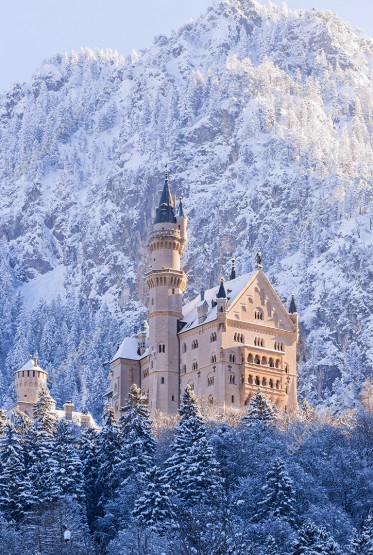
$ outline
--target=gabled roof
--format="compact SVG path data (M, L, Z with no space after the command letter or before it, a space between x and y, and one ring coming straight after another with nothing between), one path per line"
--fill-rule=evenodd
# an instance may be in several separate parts
M126 337L122 342L118 348L114 356L110 362L112 362L120 358L123 359L128 359L138 361L144 357L149 353L147 348L142 355L138 353L139 345L139 340L135 335L130 337Z
M228 300L228 311L229 308L239 296L243 289L250 283L257 272L255 272L244 274L232 280L225 282L224 286ZM183 316L182 321L187 323L185 324L180 333L190 330L199 325L198 322L198 317L197 308L201 302L200 294L195 299L187 304L183 308ZM217 315L217 310L216 306L212 306L212 301L216 302L220 286L215 287L205 291L204 297L209 306L209 310L203 323L204 324L214 320Z

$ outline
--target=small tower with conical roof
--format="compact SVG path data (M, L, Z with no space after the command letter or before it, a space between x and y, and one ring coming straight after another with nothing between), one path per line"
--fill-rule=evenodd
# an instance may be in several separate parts
M145 275L149 293L149 374L142 379L142 389L149 392L149 408L153 411L158 409L164 412L173 413L177 412L179 400L179 357L178 322L182 317L182 297L187 281L187 276L181 268L181 257L187 241L187 221L181 201L175 214L175 203L170 190L168 170L166 170L165 182L157 210L152 232L149 238L149 248L151 264L151 269Z
M33 418L33 409L34 405L38 400L38 395L40 390L47 387L48 373L38 365L38 356L32 356L24 366L14 372L14 377L17 399L17 408L26 413L29 417Z

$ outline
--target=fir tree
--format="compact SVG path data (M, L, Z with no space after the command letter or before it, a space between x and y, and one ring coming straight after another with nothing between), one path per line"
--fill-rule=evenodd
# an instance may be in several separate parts
M299 531L297 540L294 542L292 555L342 555L338 545L334 542L333 538L329 535L323 527L318 527L312 521L307 521Z
M97 518L97 508L99 501L99 492L97 486L98 469L97 450L98 433L92 428L88 428L82 432L79 454L81 458L82 466L82 470L84 478L84 496L86 504L86 512L89 525L92 529L96 516Z
M25 468L23 453L20 438L10 423L6 423L4 434L0 438L0 511L9 519L19 522L25 515L32 504L31 487Z
M284 461L277 457L272 463L265 477L265 482L262 488L262 496L259 502L256 517L259 520L270 518L283 518L292 521L294 516L294 509L295 493L292 485L292 481L286 471Z
M349 546L348 555L373 555L373 520L371 514L369 516L364 524L361 534L359 534L355 529L353 535L350 541Z
M206 436L206 428L199 414L195 396L189 385L185 390L182 400L182 405L180 411L181 418L177 426L175 440L172 446L173 455L166 462L165 479L177 496L188 504L205 503L212 503L221 497L223 485L218 464Z
M154 463L154 456L156 445L151 429L151 422L149 416L149 411L144 404L144 398L141 393L141 389L134 384L131 386L128 397L128 402L122 409L122 415L119 421L119 425L121 438L121 448L120 455L121 459L116 468L116 473L120 482L127 481L131 476L135 479L140 480L145 473L153 467Z
M38 401L34 404L33 413L35 421L38 423L38 429L43 431L50 435L52 435L54 431L56 423L56 418L52 411L54 407L54 402L47 388L43 386L38 393Z
M54 439L54 457L57 462L55 475L56 483L62 495L66 496L77 501L78 503L82 503L84 496L84 486L82 470L82 463L77 451L76 445L76 438L73 429L72 424L63 419L58 422L55 430Z
M253 397L246 415L242 418L242 425L246 427L254 427L258 425L264 425L269 426L273 425L277 415L277 412L268 399L258 390L256 394Z
M145 488L142 496L136 501L133 513L135 520L139 526L146 527L150 530L161 534L165 533L169 528L174 516L170 497L171 491L169 485L165 483L158 468L154 467L145 474Z

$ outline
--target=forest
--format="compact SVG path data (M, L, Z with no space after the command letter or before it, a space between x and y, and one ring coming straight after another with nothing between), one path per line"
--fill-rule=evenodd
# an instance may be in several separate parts
M116 555L305 555L327 554L369 555L373 554L373 532L371 507L373 483L372 452L373 441L372 386L367 383L358 408L335 417L304 402L295 414L279 414L259 389L244 412L228 411L198 400L189 385L183 394L179 416L154 415L152 421L139 388L133 384L118 422L110 405L105 408L102 427L82 429L65 419L57 421L52 409L53 401L47 389L41 389L32 420L18 410L9 422L1 412L0 435L0 538L3 553L10 555L27 554ZM64 542L65 531L71 532L71 541Z

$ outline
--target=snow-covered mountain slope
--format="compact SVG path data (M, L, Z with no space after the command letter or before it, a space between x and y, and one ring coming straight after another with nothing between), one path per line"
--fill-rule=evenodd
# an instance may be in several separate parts
M188 295L216 284L221 272L227 274L232 252L236 255L239 272L251 271L257 247L262 247L266 272L284 299L295 293L301 318L300 391L312 401L341 408L352 403L373 363L372 274L372 41L353 30L330 12L288 12L285 7L263 6L253 0L216 1L197 21L188 23L170 37L157 36L151 49L122 58L115 53L86 50L46 61L28 84L17 85L0 97L1 247L0 305L3 313L1 352L4 362L3 394L7 397L12 370L26 360L30 349L37 349L42 363L51 371L52 393L59 399L66 395L98 409L107 371L101 364L113 350L122 333L143 318L145 297L143 274L147 266L146 241L163 177L165 162L170 163L173 192L183 197L190 224L190 241L184 261L189 277Z

